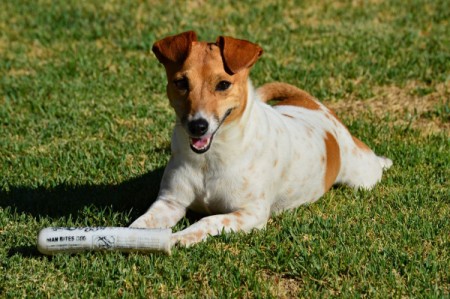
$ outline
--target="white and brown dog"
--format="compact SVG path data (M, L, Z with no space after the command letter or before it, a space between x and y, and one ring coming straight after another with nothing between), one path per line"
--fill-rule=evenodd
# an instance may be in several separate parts
M155 42L153 51L158 59L165 67L168 80L167 92L170 103L176 112L177 120L172 137L171 156L163 177L158 198L145 214L132 223L131 227L160 228L173 227L185 214L187 209L211 215L202 219L185 229L172 235L172 244L190 245L203 240L208 236L233 231L248 231L265 226L271 214L294 208L302 204L316 201L335 183L346 184L356 188L370 189L381 179L383 170L393 165L391 160L376 155L369 147L353 136L332 111L304 91L285 83L272 83L264 85L255 91L248 78L250 69L263 52L259 46L247 41L221 36L214 43L198 42L195 32L190 31ZM277 102L273 107L265 103L270 100Z

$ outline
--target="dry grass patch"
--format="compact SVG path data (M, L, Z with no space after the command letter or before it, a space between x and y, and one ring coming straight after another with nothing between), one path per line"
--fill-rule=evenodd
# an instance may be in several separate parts
M275 273L271 272L267 270L261 273L262 280L270 284L269 290L272 296L279 298L297 298L300 292L302 283L300 280Z
M436 133L440 133L449 134L450 124L449 103L450 95L450 84L442 83L436 86L433 91L415 82L410 82L402 88L397 86L384 86L374 88L375 96L369 99L361 100L351 96L350 98L336 102L326 104L339 115L355 119L368 112L378 118L381 118L389 115L394 118L390 125L408 126L421 132L425 135Z

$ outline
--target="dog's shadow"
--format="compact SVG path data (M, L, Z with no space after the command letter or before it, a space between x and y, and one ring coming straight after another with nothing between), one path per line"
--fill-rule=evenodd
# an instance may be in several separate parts
M143 175L124 182L117 185L90 185L74 187L66 185L62 185L52 188L47 188L41 187L37 188L19 187L12 188L8 191L0 191L0 208L9 208L17 213L30 215L38 219L43 217L57 219L64 217L68 217L76 219L83 214L86 207L94 207L99 210L106 209L110 209L114 212L122 212L128 214L132 221L146 211L155 200L158 194L164 168L158 168ZM10 247L8 257L17 254L27 257L43 256L37 250L36 246Z
M86 207L94 207L99 210L109 209L113 212L126 213L132 221L145 212L156 199L159 192L160 183L165 169L161 167L140 176L121 183L117 185L88 185L75 187L66 185L62 185L51 188L40 187L35 189L27 187L18 187L12 188L8 191L0 191L0 208L4 209L9 208L19 214L27 214L39 219L43 217L48 218L59 219L63 217L68 217L76 219L82 216ZM42 256L38 251L36 246L18 246L9 249L8 256L12 256L16 254L26 257L33 257ZM203 215L187 211L187 224L197 222Z
M82 212L85 207L93 206L99 209L110 208L114 212L131 212L131 217L136 217L144 212L153 203L157 196L161 179L163 174L164 168L159 168L143 175L129 180L116 185L89 185L72 187L67 185L62 185L51 188L38 187L34 189L26 187L14 187L7 191L0 191L0 208L10 208L18 213L25 213L37 218L43 217L58 218L70 216L75 220Z

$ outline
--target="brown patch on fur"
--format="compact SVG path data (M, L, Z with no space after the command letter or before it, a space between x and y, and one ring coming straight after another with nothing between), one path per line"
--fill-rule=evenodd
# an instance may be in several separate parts
M231 221L229 218L224 218L222 221L222 225L226 227L230 225Z
M312 110L316 110L320 109L320 105L311 95L304 91L292 85L285 83L277 82L269 83L262 86L257 90L263 102L273 101L278 102L274 105L286 105L302 107L308 109Z
M341 161L340 158L340 149L338 144L334 136L330 132L326 132L326 136L324 139L326 151L326 167L324 181L325 188L325 192L329 190L335 181L338 175L340 168Z
M248 90L247 85L248 71L244 71L239 74L240 75L234 75L239 77L236 78L240 78L240 80L236 80L233 88L237 88L237 94L240 95L239 100L239 104L238 104L234 106L232 111L228 117L226 118L224 122L225 124L230 123L240 118L244 112L246 108L248 99L247 100Z
M295 106L300 107L311 110L318 110L320 107L318 103L313 100L309 100L306 98L286 98L285 100L281 100L280 102L275 104L275 106Z

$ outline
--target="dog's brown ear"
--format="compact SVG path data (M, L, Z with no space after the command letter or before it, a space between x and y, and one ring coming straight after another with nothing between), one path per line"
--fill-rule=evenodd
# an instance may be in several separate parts
M197 34L193 31L189 31L176 35L167 37L161 40L154 43L152 50L156 56L159 61L163 64L172 63L181 63L186 59L189 54L193 41L197 41Z
M245 40L236 39L231 37L219 36L216 41L216 45L218 45L221 50L225 68L228 73L234 74L245 68L249 68L254 65L254 64L263 53L263 49L259 46L255 44Z

